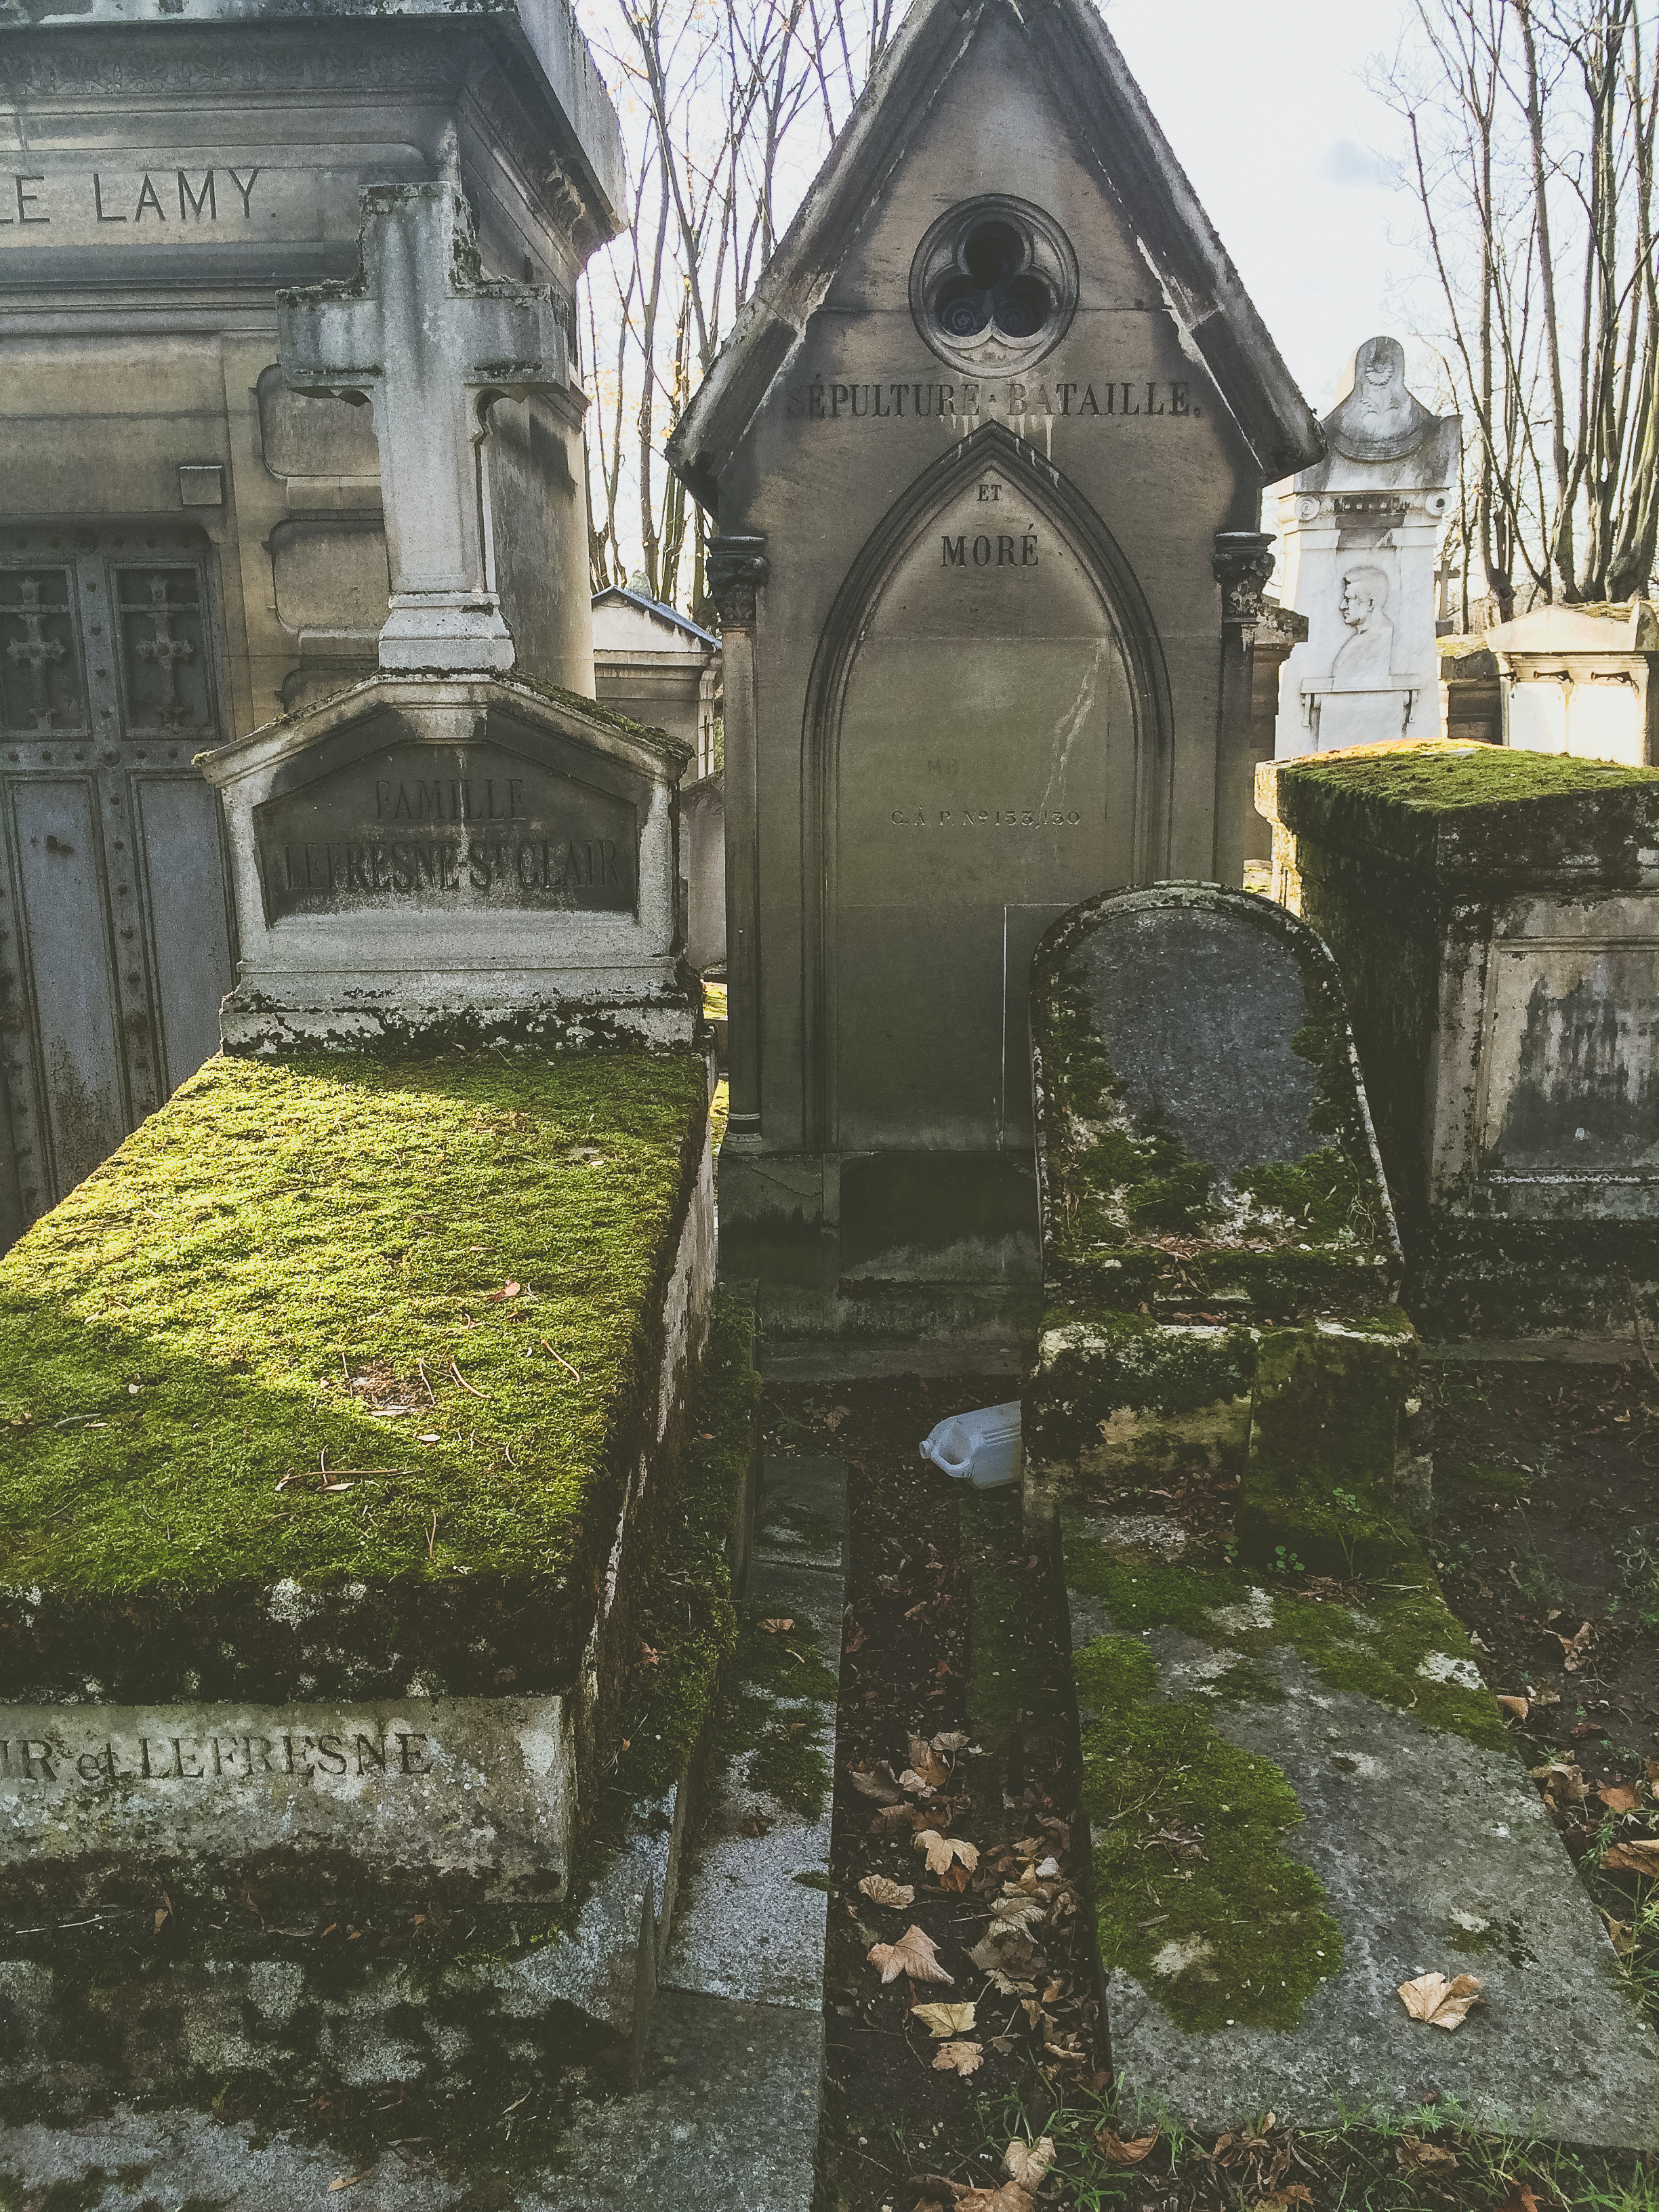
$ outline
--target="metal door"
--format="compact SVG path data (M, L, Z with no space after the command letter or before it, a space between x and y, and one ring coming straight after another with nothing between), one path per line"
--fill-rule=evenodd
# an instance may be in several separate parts
M234 927L217 796L191 765L193 754L222 741L218 649L209 593L209 547L201 532L173 525L0 525L0 1249L75 1186L218 1047L218 1005L234 981Z

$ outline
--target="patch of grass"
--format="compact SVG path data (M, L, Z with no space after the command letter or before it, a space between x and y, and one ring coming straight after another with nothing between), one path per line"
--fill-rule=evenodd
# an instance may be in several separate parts
M1266 2112L1220 2142L1187 2133L1159 2107L1131 2104L1114 2084L1097 2093L1042 2074L1029 2085L979 2102L976 2115L982 2146L975 2177L988 2182L1013 2140L1030 2145L1046 2136L1053 2143L1065 2203L1091 2212L1153 2203L1232 2207L1272 2201L1274 2190L1293 2183L1310 2189L1316 2212L1421 2212L1425 2203L1486 2212L1518 2202L1522 2188L1533 2189L1539 2204L1570 2212L1659 2212L1659 2175L1642 2153L1596 2152L1474 2127L1452 2099L1413 2110L1349 2116L1340 2124L1300 2130L1262 2126ZM1158 2137L1142 2163L1115 2164L1105 2149L1107 2132L1130 2142ZM1455 2162L1430 2175L1413 2169L1413 2145L1427 2143Z

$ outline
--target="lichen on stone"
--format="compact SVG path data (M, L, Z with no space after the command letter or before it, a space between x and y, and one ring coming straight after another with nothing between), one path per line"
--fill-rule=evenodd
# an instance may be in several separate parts
M1367 1586L1358 1604L1298 1592L1294 1572L1255 1575L1235 1566L1125 1563L1073 1531L1065 1542L1067 1583L1099 1603L1115 1630L1131 1633L1172 1626L1196 1642L1257 1662L1286 1644L1333 1688L1356 1692L1411 1714L1426 1728L1458 1735L1489 1749L1512 1748L1499 1707L1480 1680L1467 1633L1444 1602L1425 1559L1416 1553L1397 1568L1397 1587ZM1249 1677L1239 1676L1232 1686L1237 1696L1248 1695Z

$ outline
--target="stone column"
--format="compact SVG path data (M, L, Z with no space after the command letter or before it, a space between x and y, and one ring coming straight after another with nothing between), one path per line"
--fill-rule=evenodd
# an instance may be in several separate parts
M1263 612L1262 593L1274 566L1271 533L1227 530L1215 535L1212 571L1222 591L1222 653L1217 750L1216 804L1212 867L1213 879L1229 888L1242 888L1254 797L1255 760L1251 743L1255 629Z
M724 779L728 1018L727 1058L729 1085L728 1138L742 1139L760 1136L760 1001L757 745L753 643L757 592L769 575L763 536L742 534L714 538L708 544L706 572L709 593L720 611L724 674Z

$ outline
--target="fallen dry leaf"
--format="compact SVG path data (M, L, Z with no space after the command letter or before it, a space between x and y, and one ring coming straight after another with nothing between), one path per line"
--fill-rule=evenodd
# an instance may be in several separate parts
M949 1778L949 1769L935 1754L934 1747L927 1738L912 1734L908 1738L908 1765L932 1788L939 1788Z
M933 2070L952 2071L963 2078L977 2070L982 2063L981 2045L976 2041L952 2040L943 2044L935 2053L933 2061Z
M1039 2185L1055 2162L1056 2152L1054 2139L1046 2134L1033 2144L1017 2140L1009 2141L1003 2160L1004 2172L1008 2178L1024 2187L1034 2190Z
M913 1923L896 1944L877 1943L867 1954L868 1960L880 1966L884 1984L903 1974L917 1981L951 1983L954 1978L937 1963L935 1942L923 1930Z
M926 1776L907 1766L898 1778L901 1788L914 1796L930 1799L935 1793L935 1785L928 1781Z
M915 1892L913 1886L897 1884L882 1875L873 1875L861 1879L857 1886L861 1893L879 1905L895 1907L907 1907L914 1902Z
M499 1290L487 1294L485 1302L498 1302L516 1297L520 1294L520 1285L517 1281L509 1280Z
M1511 2195L1503 2205L1492 2209L1494 2212L1540 2212L1538 2197L1531 2187L1522 2184L1516 2184Z
M1498 1694L1496 1701L1505 1712L1516 1720L1526 1721L1530 1709L1530 1700L1524 1696Z
M763 1620L760 1625L764 1632L774 1635L790 1632L795 1625L793 1618Z
M935 2039L944 2039L970 2032L975 2026L975 2006L969 2002L936 2002L915 2005L911 2009L911 2017L927 2027Z
M1565 1668L1570 1672L1582 1672L1590 1662L1591 1626L1587 1620L1572 1638L1563 1638L1556 1632L1556 1640L1561 1644Z
M928 1871L943 1875L951 1866L953 1860L958 1861L971 1873L978 1867L979 1855L976 1846L961 1838L944 1836L935 1830L924 1828L913 1837L914 1847L926 1851Z
M1462 1973L1449 1983L1443 1974L1435 1971L1399 1985L1397 1992L1412 2018L1451 2031L1462 2024L1472 2004L1480 2001L1479 1979Z
M1599 1785L1598 1793L1603 1803L1608 1809L1621 1813L1637 1810L1638 1802L1637 1792L1632 1785L1604 1784Z
M1529 1771L1530 1778L1545 1782L1547 1794L1564 1802L1576 1805L1583 1802L1587 1794L1587 1785L1581 1768L1576 1764L1567 1765L1559 1761L1552 1761Z
M1396 2160L1402 2169L1409 2172L1446 2174L1456 2170L1458 2160L1454 2152L1407 2133L1395 2148Z
M928 1821L930 1815L925 1808L902 1800L896 1803L882 1806L874 1815L871 1823L871 1833L884 1833L908 1826L913 1831Z
M903 1796L885 1761L870 1771L850 1770L850 1779L860 1792L888 1807L903 1803Z
M370 2177L375 2169L371 2167L353 2174L337 2178L330 2183L328 2193L334 2193L345 2190Z
M1009 2180L995 2189L983 2188L968 2190L956 2198L955 2212L1034 2212L1036 2199L1018 2183Z
M1024 1931L1031 1925L1041 1922L1045 1916L1045 1908L1039 1900L1006 1897L996 1905L988 1932L994 1942L1004 1934Z
M1650 1879L1659 1878L1659 1838L1629 1838L1604 1850L1600 1863L1605 1870L1626 1872Z
M966 1749L970 1739L963 1731L946 1731L935 1735L931 1740L932 1747L935 1751L955 1753Z
M1621 1958L1632 1955L1635 1948L1634 1923L1620 1921L1603 1909L1601 1914L1609 1938L1616 1954Z
M1157 2130L1143 2137L1125 2142L1109 2124L1097 2130L1094 2141L1102 2154L1111 2164L1126 2166L1142 2163L1160 2141L1160 2131Z
M1306 2185L1294 2184L1285 2185L1258 2198L1251 2209L1251 2212L1284 2212L1284 2209L1294 2204L1311 2204L1314 2201L1311 2191Z

